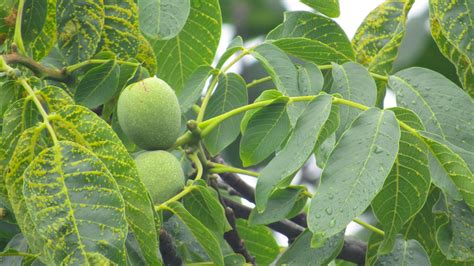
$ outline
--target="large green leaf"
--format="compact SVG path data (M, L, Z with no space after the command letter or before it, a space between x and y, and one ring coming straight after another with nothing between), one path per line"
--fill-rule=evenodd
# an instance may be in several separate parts
M284 96L283 95L282 93L277 90L273 89L263 91L255 100L254 103L256 102L275 99L275 101L271 103L288 102L288 97ZM240 129L242 133L246 130L248 123L253 115L264 107L260 107L262 108L257 108L246 111L243 118L241 122Z
M49 255L49 263L60 264L88 264L96 254L100 254L106 258L118 264L124 264L126 259L125 242L128 227L125 217L125 205L116 183L105 165L91 152L79 145L71 142L63 141L50 148L44 150L34 159L24 174L24 184L23 191L26 203L36 227L36 231L45 241L44 251Z
M397 56L398 50L406 30L406 22L408 13L414 1L415 0L386 0L368 15L358 29L352 41L356 56L357 61L367 67L371 71L382 75L386 75L391 71L393 63Z
M96 1L88 0L80 0L72 2L68 0L57 0L56 15L57 26L56 30L58 39L58 46L65 60L69 64L74 64L91 58L95 53L99 43L104 23L104 5L103 0Z
M455 201L446 196L441 196L436 204L433 208L434 213L442 217L436 224L437 225L436 240L441 251L447 258L449 260L474 262L474 255L473 251L474 243L474 213L469 208L463 201Z
M474 36L473 18L474 6L472 2L468 0L448 1L430 0L430 18L431 30L433 37L437 44L440 50L456 67L458 75L465 89L471 97L474 97L474 49L472 43Z
M206 227L214 232L218 235L221 235L225 232L231 229L231 228L227 221L224 210L218 199L217 193L211 188L199 185L195 188L183 198L183 204L186 209L196 218L206 225Z
M167 209L177 216L190 230L194 237L197 239L208 255L211 258L215 265L224 265L224 263L222 251L218 241L212 232L198 220L194 217L185 209L181 203L177 202L172 202L167 205Z
M247 221L243 219L237 219L236 224L237 231L244 242L246 247L251 255L255 257L255 260L257 264L267 265L273 262L279 253L279 247L270 229L265 226L261 225L249 225Z
M474 211L474 174L461 156L453 151L449 144L440 137L426 132L422 132L422 138L423 140L429 148L431 152L445 172L451 179L469 207Z
M137 53L137 49L139 46L139 36L140 36L138 20L138 11L136 3L132 0L104 0L104 12L105 16L103 29L101 34L101 38L98 49L102 51L111 51L116 55L118 59L125 60L132 58L134 58Z
M400 130L395 116L392 111L371 108L360 114L350 127L343 135L332 152L324 169L321 176L321 183L312 199L309 211L308 220L309 229L313 232L313 243L315 247L324 244L325 240L344 229L353 218L364 212L378 192L382 189L383 184L391 169L397 155L400 136Z
M191 1L191 8L188 19L183 28L177 36L169 40L163 40L150 41L155 53L159 67L157 76L166 81L175 90L179 93L183 88L186 81L191 74L201 65L211 65L220 39L222 19L218 0L211 0L209 1Z
M204 118L209 119L247 104L248 102L248 96L245 82L242 77L234 73L229 73L221 76L215 92L211 97ZM237 138L240 133L240 124L243 114L227 119L212 130L204 139L206 147L213 157L233 142Z
M148 263L153 264L158 264L157 249L157 234L155 228L153 210L153 206L145 187L139 178L134 161L125 148L118 137L107 123L91 111L84 107L80 106L67 106L57 112L57 115L52 120L53 125L58 135L58 139L73 141L91 150L105 164L117 183L125 202L127 221L137 240Z
M303 113L299 118L294 129L285 146L265 168L261 171L256 187L256 204L258 211L262 212L266 207L267 202L272 192L279 186L287 186L292 177L303 165L307 160L311 154L318 138L321 132L321 128L328 118L332 104L332 96L328 95L320 95L310 102Z
M326 15L330 17L339 17L340 13L339 6L339 0L301 0L302 3L304 3L309 6Z
M332 74L333 80L332 87L330 91L332 93L338 93L345 99L363 104L367 106L374 106L376 102L377 92L376 84L367 70L361 65L353 62L349 62L342 65L333 64ZM360 110L354 108L349 106L339 106L340 114L340 125L337 131L337 137L339 137L350 125L356 117L360 114Z
M322 265L328 265L339 253L344 243L344 231L341 232L331 237L322 247L316 248L311 247L312 232L306 229L288 248L279 259L276 265L289 265L287 266L296 265L306 265L309 261L313 265L317 266Z
M368 260L367 258L368 263L365 265L376 265L380 266L385 265L406 265L429 266L431 265L429 257L426 251L422 245L416 240L411 239L409 240L404 240L402 236L398 235L394 243L394 248L390 250L388 254L380 255L375 257L377 250L382 241L382 237L378 235L373 235L370 239L369 243Z
M235 53L238 51L240 51L244 50L244 46L242 37L238 36L231 41L226 49L226 51L220 56L216 66L217 69L221 69L226 61Z
M214 70L211 66L204 65L196 69L188 79L185 84L183 90L177 95L180 105L181 111L183 114L187 112L200 98L203 90L206 84L206 82Z
M22 18L22 37L25 47L34 59L38 61L46 55L53 47L56 41L56 0L25 0Z
M138 0L140 24L141 31L148 37L154 39L167 40L175 37L182 29L184 27L190 11L190 0Z
M153 75L157 72L157 68L158 68L156 56L152 46L150 43L144 36L140 35L139 38L139 44L137 54L135 57L136 60L141 63L141 64L148 72L147 76Z
M333 62L343 63L354 59L354 52L350 42L343 30L336 22L326 17L306 11L298 11L294 12L289 12L285 13L284 22L278 26L268 34L267 39L284 51L298 58L320 64L325 64Z
M245 167L257 164L265 159L278 149L283 142L287 137L291 130L291 126L287 111L287 103L277 103L265 107L259 110L251 116L245 129L242 134L242 137L240 143L240 157Z
M76 89L74 97L76 102L90 108L93 108L103 104L110 100L117 92L120 73L120 68L114 59L93 68L86 72L80 81Z
M412 134L404 129L401 129L401 134L399 146L399 151L397 157L390 173L386 180L382 189L372 202L372 207L375 215L381 224L385 233L384 240L380 245L379 249L379 253L389 253L392 249L395 242L396 234L402 229L403 225L417 213L423 206L426 200L430 186L430 175L428 165L428 151L424 143ZM423 124L415 114L409 110L397 107L392 109L399 121L401 121L415 129L420 130L424 129Z

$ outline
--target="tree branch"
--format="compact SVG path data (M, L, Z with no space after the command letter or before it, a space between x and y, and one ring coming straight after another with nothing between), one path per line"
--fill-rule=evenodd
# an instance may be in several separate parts
M25 57L15 52L10 54L2 55L7 64L17 64L22 65L26 67L32 71L36 76L43 78L64 82L67 82L69 79L69 77L64 70L59 70L47 67L37 62L30 58Z
M160 251L162 255L163 261L165 265L181 265L183 264L181 259L178 255L176 248L171 237L166 230L162 229L160 231L159 241Z

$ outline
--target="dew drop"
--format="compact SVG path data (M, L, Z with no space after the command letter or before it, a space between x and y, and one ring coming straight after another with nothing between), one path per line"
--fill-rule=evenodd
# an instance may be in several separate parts
M333 211L334 210L330 207L329 207L325 209L326 214L328 215L332 215Z
M334 227L336 224L336 219L334 218L330 221L329 225L330 227Z

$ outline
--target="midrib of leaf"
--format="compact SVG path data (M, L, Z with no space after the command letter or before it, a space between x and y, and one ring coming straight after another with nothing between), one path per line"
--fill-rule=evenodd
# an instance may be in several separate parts
M95 85L93 90L90 91L84 98L84 99L88 98L95 93L98 89L99 88L103 89L102 86L103 83L110 77L112 72L113 72L114 68L117 67L115 61L113 65L110 69L104 77L103 75L103 77L98 84ZM107 64L106 62L105 64ZM101 66L103 66L102 64Z
M372 153L375 142L376 139L380 132L380 127L382 119L383 121L384 112L382 112L379 116L377 123L376 129L374 132L371 144L367 155L363 165L356 177L356 182L351 188L349 192L344 201L344 203L348 203L347 202L351 196L354 190L354 189L359 182L361 174L366 170L366 167L368 162L371 158L371 153ZM342 138L343 137L339 138L342 139ZM338 145L337 143L336 146Z
M275 40L272 40L275 42L287 40L291 40L293 41L298 40L302 40L310 42L313 42L319 45L323 46L329 50L330 50L336 54L340 55L340 56L349 61L352 61L353 59L349 57L345 54L336 49L329 45L318 40L304 37L286 37ZM308 53L312 53L314 52L306 51Z

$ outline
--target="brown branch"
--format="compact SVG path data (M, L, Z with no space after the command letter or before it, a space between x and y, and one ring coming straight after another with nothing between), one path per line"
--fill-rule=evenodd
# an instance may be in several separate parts
M69 81L69 77L64 70L59 70L52 68L47 67L35 61L31 58L25 57L17 53L12 53L10 54L2 55L7 64L16 64L24 66L28 68L37 76L41 78L49 79L58 81L65 82Z
M163 261L165 265L181 265L183 264L181 259L178 255L176 248L171 237L166 230L162 229L160 231L159 241L160 251L162 255Z

